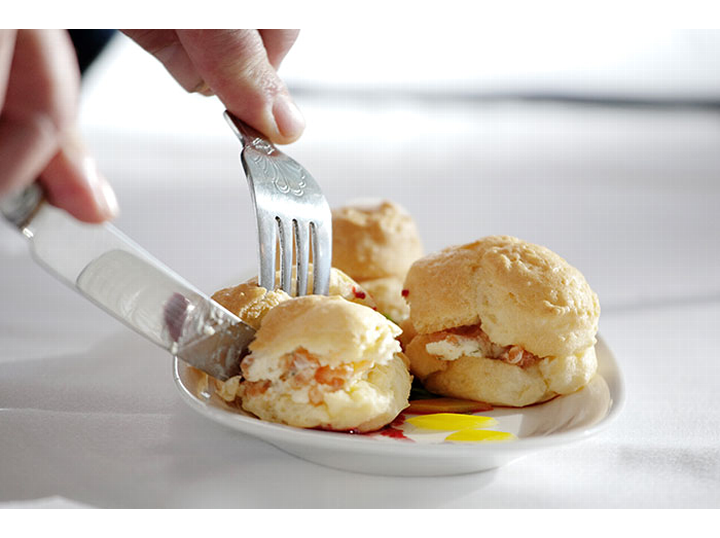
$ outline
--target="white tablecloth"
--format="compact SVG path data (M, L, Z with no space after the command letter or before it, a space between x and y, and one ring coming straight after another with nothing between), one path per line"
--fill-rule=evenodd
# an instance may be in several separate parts
M304 139L288 150L319 179L332 206L362 196L385 196L404 204L416 217L428 251L495 233L511 234L549 246L582 270L602 301L601 332L618 357L628 387L625 411L611 428L585 442L538 453L494 471L453 477L405 478L353 474L304 462L262 442L211 423L184 405L172 381L170 357L54 281L31 261L21 237L3 223L0 231L0 503L118 507L720 507L720 358L715 346L720 317L720 181L720 114L707 111L636 109L505 103L484 104L413 101L311 100L301 102L310 124ZM255 238L249 198L234 142L214 104L187 96L188 114L206 118L203 126L188 130L181 113L158 101L155 115L137 114L134 130L106 125L88 112L110 106L99 97L103 82L85 105L82 126L103 168L115 185L123 212L116 225L207 293L240 279L255 265ZM126 98L142 99L142 89Z

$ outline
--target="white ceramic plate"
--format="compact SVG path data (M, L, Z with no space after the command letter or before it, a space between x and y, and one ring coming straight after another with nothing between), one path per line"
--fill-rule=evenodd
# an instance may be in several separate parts
M443 441L452 431L433 432L416 428L406 423L398 427L409 439L397 439L378 434L362 435L302 429L262 421L226 403L216 395L205 389L197 372L175 358L175 380L183 398L192 408L208 418L245 434L253 435L293 455L325 466L372 474L414 476L449 475L480 471L495 468L537 451L586 439L608 426L619 413L624 403L625 391L621 373L613 354L600 337L596 348L599 366L598 373L588 385L574 394L556 398L546 403L521 409L501 408L476 414L494 417L499 422L491 429L512 433L518 439L504 442L460 443Z

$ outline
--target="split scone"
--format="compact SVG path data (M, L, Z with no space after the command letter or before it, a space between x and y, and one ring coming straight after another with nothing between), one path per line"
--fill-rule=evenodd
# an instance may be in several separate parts
M404 357L396 338L401 330L376 311L335 296L310 296L288 299L266 312L249 354L241 363L242 377L238 384L238 393L243 409L265 420L299 427L362 432L376 430L392 421L408 404L411 380Z
M410 310L401 294L403 281L409 268L415 260L422 256L423 249L416 224L411 215L402 206L387 200L382 201L358 201L333 210L333 266L339 268L364 287L375 299L379 311L398 323L407 318Z
M416 334L404 349L411 362L411 370L430 391L447 396L483 401L495 405L520 407L548 400L557 395L572 393L587 384L597 370L595 348L600 310L598 299L581 273L549 249L508 236L491 236L466 245L451 247L416 261L409 271L405 283L412 327Z
M244 283L219 290L212 295L212 299L240 318L255 330L259 329L262 319L269 310L284 301L288 300L292 297L282 290L269 291L257 285L257 277ZM349 301L366 306L372 309L377 310L376 304L371 295L361 286L341 271L333 267L330 274L329 295L342 297ZM214 380L218 394L227 402L233 402L238 396L240 377L236 376L223 382ZM312 287L312 265L310 265L309 286Z
M268 311L282 302L291 298L287 293L281 290L269 291L253 282L246 282L233 287L221 289L212 295L212 299L224 307L254 329L258 330L263 318Z

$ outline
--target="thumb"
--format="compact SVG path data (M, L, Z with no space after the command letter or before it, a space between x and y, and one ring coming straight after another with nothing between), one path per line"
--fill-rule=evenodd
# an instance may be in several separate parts
M267 136L274 142L282 144L293 142L301 135L305 125L304 118L290 96L286 86L270 63L262 38L256 30L177 30L178 37L197 70L205 82L233 114Z

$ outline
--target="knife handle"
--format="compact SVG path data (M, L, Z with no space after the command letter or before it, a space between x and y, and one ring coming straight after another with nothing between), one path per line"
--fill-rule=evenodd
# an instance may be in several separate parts
M44 202L44 193L42 187L37 183L33 183L17 193L11 195L4 199L0 200L0 213L12 224L22 230L25 225L31 220L35 213Z

